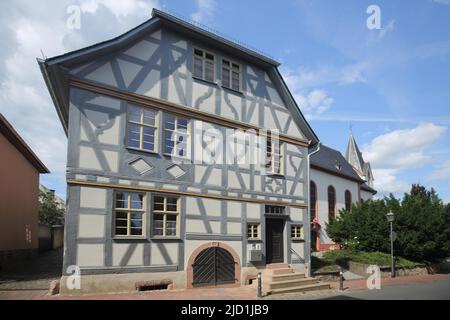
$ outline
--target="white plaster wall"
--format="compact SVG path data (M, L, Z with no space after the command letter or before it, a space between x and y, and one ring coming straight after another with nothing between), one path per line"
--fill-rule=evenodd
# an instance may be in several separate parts
M88 187L80 187L80 208L85 208L106 209L106 196L107 192L105 189Z
M100 267L104 266L104 244L78 244L77 249L77 265L81 267Z
M131 245L130 243L114 243L112 250L112 258L113 266L122 266L122 261L127 251ZM144 246L141 242L141 244L136 244L136 247L127 262L124 266L143 266Z
M336 192L336 211L338 216L340 210L345 208L345 191L348 190L352 193L352 202L358 202L358 183L314 169L310 169L310 179L315 182L317 189L318 215L320 225L322 226L322 230L320 234L320 240L322 244L329 244L333 243L326 234L325 229L325 224L328 223L328 188L330 185L334 187Z
M105 215L81 214L79 215L78 232L78 238L103 238L105 235Z
M157 243L153 242L152 244L151 242L151 264L152 266L161 265L173 265L178 263L178 247L179 249L178 243ZM165 261L163 253L160 247L165 247L165 249L168 255L170 261Z

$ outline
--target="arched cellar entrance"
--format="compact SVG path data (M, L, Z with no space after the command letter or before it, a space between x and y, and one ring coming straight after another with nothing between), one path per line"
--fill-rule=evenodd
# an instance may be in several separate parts
M188 282L186 287L190 288L210 286L235 285L239 285L240 281L240 267L239 258L232 248L223 243L213 242L201 246L193 252L189 260L187 275Z

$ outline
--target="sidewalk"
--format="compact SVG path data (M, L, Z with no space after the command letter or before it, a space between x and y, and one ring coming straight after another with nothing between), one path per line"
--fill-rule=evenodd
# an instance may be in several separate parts
M450 274L437 274L431 275L427 275L405 276L393 278L381 278L381 287L385 286L389 286L402 285L416 283L430 282L442 280L446 280L450 279ZM360 279L356 280L352 280L344 281L344 291L355 291L368 290L366 282L366 279ZM332 288L335 289L339 289L339 282L331 282Z
M244 286L236 288L202 288L194 289L132 293L101 294L65 296L51 296L47 295L47 291L41 290L0 290L0 300L16 299L21 300L256 300L256 286ZM426 283L445 280L450 280L450 274L438 274L434 275L409 276L394 278L382 278L381 283L382 288L388 286L398 286L407 284ZM343 292L338 291L339 282L331 282L332 290L326 290L303 293L294 293L270 296L262 299L275 299L279 300L290 299L319 299L324 296L330 296L339 295ZM345 293L358 292L367 290L365 278L364 280L350 280L344 282Z

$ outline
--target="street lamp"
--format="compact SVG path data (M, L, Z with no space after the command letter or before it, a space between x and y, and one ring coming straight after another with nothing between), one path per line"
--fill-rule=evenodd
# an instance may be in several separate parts
M395 276L394 257L394 248L393 250L394 234L393 229L394 213L391 211L385 215L388 221L390 224L390 232L391 250L391 278L394 278Z

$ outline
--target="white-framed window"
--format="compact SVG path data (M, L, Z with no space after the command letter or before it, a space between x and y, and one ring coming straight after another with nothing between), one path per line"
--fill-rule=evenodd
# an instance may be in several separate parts
M265 213L268 214L272 214L281 215L285 214L285 207L283 206L265 205Z
M145 219L146 215L145 202L145 194L143 193L115 191L114 196L114 236L119 237L141 237L145 236Z
M189 130L189 120L185 118L172 114L164 114L164 154L179 157L185 158L189 157L189 148L190 144L189 141L190 137Z
M241 91L241 65L230 60L226 59L222 59L222 86L233 89L233 90L237 91Z
M212 82L216 81L215 80L215 58L214 54L208 52L202 49L194 48L194 59L193 76L197 78Z
M174 196L162 195L153 195L152 212L152 237L174 237L179 236L179 197Z
M127 109L127 147L128 147L145 151L156 152L157 150L157 144L158 116L159 112L152 109L133 106L129 105Z
M292 224L291 227L291 238L297 240L303 240L303 227L302 225Z
M282 175L283 173L283 167L282 163L283 159L283 147L282 143L280 143L279 139L272 139L268 138L266 146L266 168L269 174Z
M247 238L251 240L254 239L252 240L260 239L260 224L258 223L248 223L247 226Z

